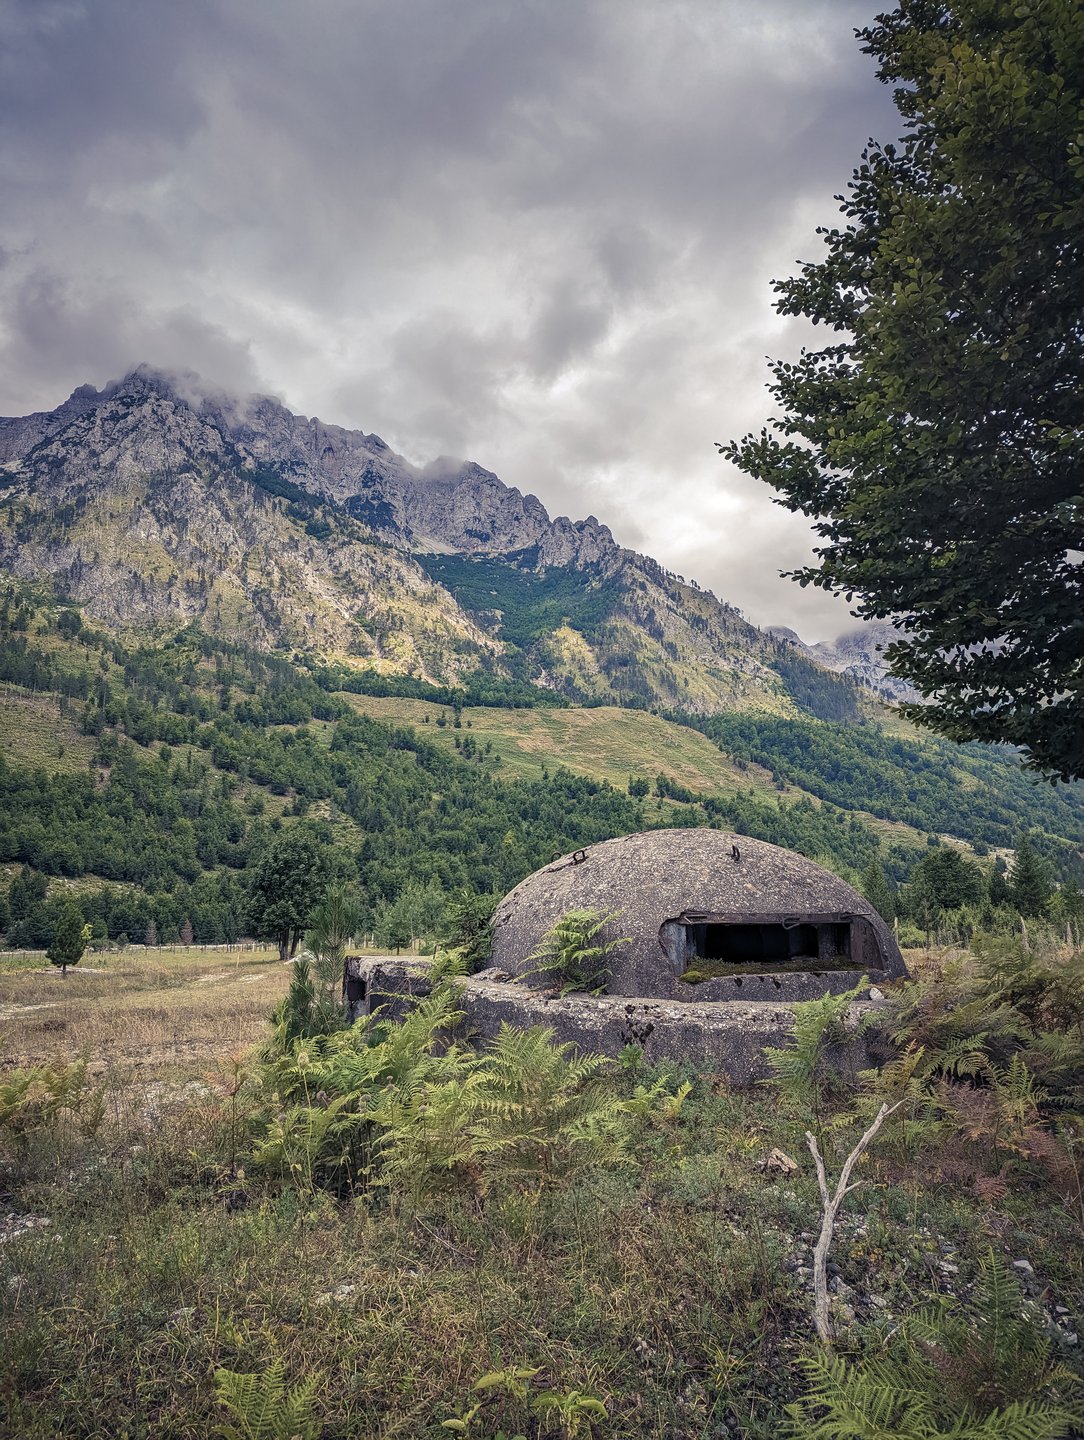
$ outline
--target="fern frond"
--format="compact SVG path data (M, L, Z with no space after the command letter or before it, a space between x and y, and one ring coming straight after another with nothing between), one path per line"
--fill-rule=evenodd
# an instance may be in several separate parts
M802 1366L810 1382L808 1391L799 1404L790 1408L794 1434L805 1440L924 1440L940 1433L932 1427L933 1418L923 1388L906 1385L897 1370L887 1361L868 1361L859 1367L827 1352L804 1359Z
M570 910L557 920L528 959L528 963L535 966L536 973L551 974L567 989L590 991L604 988L611 973L610 956L619 948L630 943L628 937L615 938L595 944L602 931L622 912L607 912L586 908Z
M865 1016L852 1026L848 1021L848 1011L868 986L869 981L864 978L855 988L840 995L827 995L815 1000L796 1003L793 1008L792 1043L788 1048L765 1047L764 1053L773 1072L769 1082L795 1104L804 1104L818 1082L826 1051L871 1023L872 1017Z
M242 1374L225 1369L216 1370L214 1379L217 1401L231 1413L231 1421L220 1423L217 1428L222 1440L316 1440L318 1425L310 1413L317 1380L311 1377L293 1390L287 1392L283 1363L276 1359L265 1371L252 1374Z
M946 1432L962 1440L1064 1440L1075 1432L1075 1426L1080 1422L1081 1414L1041 1400L1026 1400L1016 1402L993 1412L958 1431Z

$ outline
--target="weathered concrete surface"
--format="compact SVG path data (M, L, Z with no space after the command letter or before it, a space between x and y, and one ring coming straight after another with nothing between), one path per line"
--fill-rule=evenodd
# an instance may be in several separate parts
M373 957L347 956L345 965L344 1000L351 1022L380 1009L385 1018L397 1019L409 1009L413 999L430 994L430 960L409 957Z
M766 1079L771 1072L763 1051L765 1046L786 1047L793 1028L793 1002L745 999L698 1003L612 996L594 997L532 990L495 968L461 980L462 1038L477 1043L494 1038L503 1022L521 1029L537 1025L552 1028L557 1042L571 1042L583 1051L617 1058L628 1045L640 1046L648 1063L669 1060L720 1073L739 1086ZM353 1019L379 1008L387 1018L397 1018L430 989L426 962L414 960L369 960L354 958L347 963L365 984L365 996L353 1012ZM834 1071L851 1076L879 1060L877 1041L857 1032L859 1018L878 1007L866 1000L850 1007L849 1017L856 1030L850 1039L835 1048L825 1061Z
M746 1085L767 1078L771 1071L764 1053L764 1046L786 1047L792 1031L793 1009L785 1002L762 1001L691 1004L620 997L549 996L515 985L480 981L464 986L464 1007L471 1030L480 1040L494 1037L503 1023L519 1027L539 1025L553 1028L556 1041L573 1043L581 1050L616 1058L629 1045L640 1046L648 1063L667 1060L693 1065L699 1069L722 1073L735 1084ZM850 1042L836 1048L828 1063L836 1070L852 1076L869 1063L864 1038L856 1035Z
M563 858L529 876L503 899L494 915L492 963L539 986L547 982L532 973L530 958L554 923L569 910L587 908L619 913L601 935L602 940L626 937L631 941L614 952L608 994L702 1003L703 998L746 997L750 976L713 980L693 988L677 981L689 959L674 941L690 923L812 924L821 945L834 928L846 933L854 969L837 971L825 960L799 975L765 969L772 992L799 1000L851 987L864 972L874 979L907 976L902 956L890 930L868 900L838 877L796 853L740 835L700 828L650 831L603 842Z

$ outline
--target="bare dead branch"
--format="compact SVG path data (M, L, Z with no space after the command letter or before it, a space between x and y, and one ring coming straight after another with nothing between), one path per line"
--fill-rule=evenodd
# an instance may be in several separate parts
M816 1167L818 1183L823 1205L821 1230L814 1250L813 1261L814 1287L814 1321L818 1336L823 1343L830 1346L833 1338L830 1320L826 1268L827 1256L839 1210L846 1195L864 1183L861 1179L850 1184L850 1177L856 1164L884 1122L904 1102L900 1101L893 1105L883 1104L873 1122L859 1140L844 1162L834 1195L830 1196L824 1162L816 1139L812 1132L806 1131L806 1139Z

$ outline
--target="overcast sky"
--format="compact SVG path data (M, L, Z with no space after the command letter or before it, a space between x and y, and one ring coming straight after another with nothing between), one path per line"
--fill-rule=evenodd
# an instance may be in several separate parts
M416 462L447 454L476 460L560 513L604 519L620 542L647 552L741 607L757 624L791 624L809 640L829 637L850 624L844 604L777 576L809 555L809 527L717 457L712 443L759 427L770 414L765 356L794 353L806 332L773 314L770 280L820 252L815 225L828 222L867 135L895 136L897 115L852 34L878 7L841 0L175 0L0 0L0 414L52 408L84 380L101 385L140 362L191 369L234 390L273 392L296 411L377 433Z

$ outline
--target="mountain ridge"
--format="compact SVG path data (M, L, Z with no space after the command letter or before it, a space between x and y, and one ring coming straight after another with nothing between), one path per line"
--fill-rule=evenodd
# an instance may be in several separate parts
M143 366L101 390L81 385L53 411L0 419L0 567L21 578L45 577L100 621L119 628L158 631L195 622L214 633L436 683L455 683L483 671L536 684L578 701L667 706L700 713L747 703L784 713L795 709L794 657L725 602L672 574L652 558L621 547L597 517L551 519L544 505L474 462L442 459L420 468L397 454L378 436L294 414L271 396L236 398ZM524 605L522 576L543 577L533 592L555 622L519 647L502 634L507 607ZM483 567L451 589L424 556L455 555ZM557 592L591 620L578 624L561 616ZM492 582L492 604L479 604L475 580L484 572ZM831 673L805 651L800 662L821 676ZM842 687L833 704L856 709ZM578 593L597 603L576 605Z

